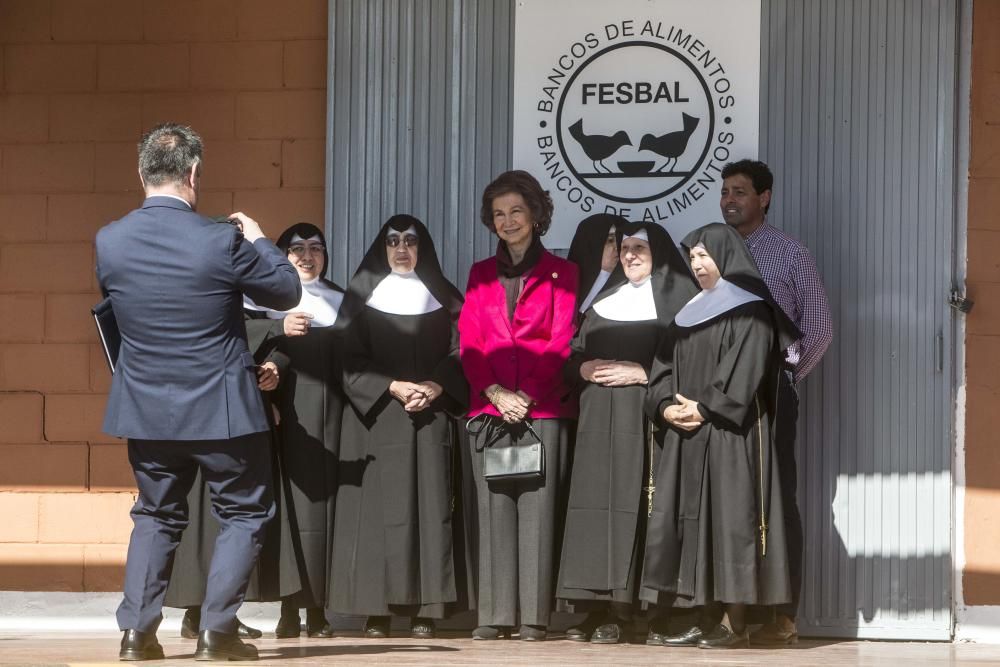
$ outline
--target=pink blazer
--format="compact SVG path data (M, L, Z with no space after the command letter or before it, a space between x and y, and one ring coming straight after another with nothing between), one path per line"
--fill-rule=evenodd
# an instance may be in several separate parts
M528 274L515 309L513 323L507 317L504 288L497 278L496 257L475 263L471 268L465 300L458 322L463 369L470 386L470 416L486 413L498 416L497 410L482 395L483 389L495 383L512 390L521 390L536 401L529 414L533 418L576 417L577 405L562 381L562 369L570 353L570 342L573 336L578 270L576 265L545 251L534 268Z

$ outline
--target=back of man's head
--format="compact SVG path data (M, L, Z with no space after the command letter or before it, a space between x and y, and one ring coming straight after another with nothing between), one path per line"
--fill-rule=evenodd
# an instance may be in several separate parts
M203 145L201 138L194 130L187 126L174 123L164 123L153 128L143 136L138 145L138 160L139 172L146 188L171 184L183 184L193 169L197 168L202 159Z

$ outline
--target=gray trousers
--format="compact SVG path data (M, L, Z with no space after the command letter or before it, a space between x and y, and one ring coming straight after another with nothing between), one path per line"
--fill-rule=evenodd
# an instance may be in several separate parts
M565 419L537 419L531 423L545 445L545 478L541 480L522 480L487 483L483 475L483 453L472 449L472 462L477 494L479 533L478 625L509 626L520 624L547 626L553 605L565 510L564 489L568 467L569 429Z

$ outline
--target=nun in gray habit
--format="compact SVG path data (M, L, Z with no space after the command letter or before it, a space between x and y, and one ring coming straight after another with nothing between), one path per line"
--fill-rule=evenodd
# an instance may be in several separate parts
M395 215L383 225L351 281L341 311L348 319L344 347L344 391L349 403L343 415L329 608L334 613L366 616L365 637L377 638L389 636L391 614L410 617L410 635L421 639L435 636L435 619L445 618L459 599L453 537L454 475L457 431L454 416L465 412L469 391L461 368L456 323L462 303L461 293L443 276L431 237L422 222L409 215Z

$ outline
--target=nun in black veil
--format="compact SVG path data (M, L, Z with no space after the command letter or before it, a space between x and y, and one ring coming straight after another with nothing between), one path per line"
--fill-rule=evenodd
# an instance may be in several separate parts
M344 390L349 402L343 417L329 607L332 613L367 616L365 636L375 638L389 636L391 615L409 616L412 637L427 638L435 635L435 619L444 618L458 598L453 543L454 464L457 430L454 417L464 414L469 391L461 368L456 324L463 296L443 275L430 234L420 221L409 215L395 215L383 225L348 286L342 312L348 318L344 351Z
M689 233L682 242L702 290L680 309L658 348L649 381L646 412L667 430L656 482L657 488L668 487L675 492L657 493L649 520L642 580L643 588L678 597L676 605L703 607L702 621L681 635L662 638L665 645L696 645L703 648L747 646L746 605L777 605L790 599L782 506L772 439L777 382L786 349L800 334L770 295L740 234L726 224L711 224ZM724 611L722 622L714 621Z
M662 432L651 433L650 422L644 416L647 383L655 352L676 312L697 292L696 283L668 233L658 224L617 220L616 225L620 248L620 262L586 311L564 371L566 380L580 392L580 405L557 597L572 603L575 611L588 611L588 618L566 632L569 640L615 643L628 641L634 607L638 604L646 519L652 502L653 476L662 442Z
M342 288L323 277L329 262L324 234L316 226L302 222L287 228L275 242L295 267L302 282L302 298L296 307L287 311L266 310L245 299L248 335L270 350L268 359L277 362L282 370L279 384L270 396L278 411L276 447L280 474L277 496L280 543L277 582L281 599L281 615L275 631L277 639L301 635L299 608L307 609L306 632L309 637L330 637L333 632L325 617L328 570L331 561L338 452L344 399L339 355L343 329L339 311L345 295Z
M580 315L584 314L604 287L613 273L621 273L618 248L617 231L627 223L626 219L620 216L608 214L594 214L581 221L578 226L570 245L567 258L579 267L578 299L577 310Z

